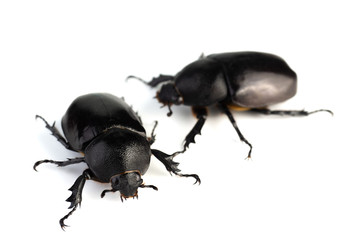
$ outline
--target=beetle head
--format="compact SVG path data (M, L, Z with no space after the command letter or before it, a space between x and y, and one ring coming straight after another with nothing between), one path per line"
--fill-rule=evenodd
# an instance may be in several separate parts
M119 191L121 196L121 200L126 199L131 197L134 198L138 198L138 189L139 187L144 188L151 188L155 190L159 190L155 186L151 185L144 185L143 180L139 171L135 170L136 171L128 171L122 174L120 174L116 175L111 178L111 183L112 189L110 190L104 190L101 195L101 197L104 197L105 193L110 192L114 192Z
M166 85L165 83L157 93L156 98L157 98L159 102L163 103L164 106L168 106L169 107L169 111L168 115L169 117L172 113L171 109L170 108L172 104L178 105L183 103L182 98L178 91L173 83L167 83Z
M121 197L122 198L137 197L138 193L138 187L140 187L143 183L143 181L139 172L137 171L133 171L129 172L126 172L126 173L114 176L111 180L112 189L115 191L120 191Z

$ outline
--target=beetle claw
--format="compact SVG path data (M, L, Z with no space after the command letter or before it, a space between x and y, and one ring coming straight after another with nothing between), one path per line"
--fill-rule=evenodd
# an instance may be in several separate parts
M201 180L199 176L196 174L184 174L174 173L177 175L183 177L191 177L195 178L196 181L195 182L193 185L197 184L198 182L199 186L201 184Z
M308 113L309 115L314 113L321 112L325 112L330 113L333 117L334 115L334 114L331 110L325 109L320 109L318 110L312 111Z
M63 231L65 231L65 228L68 227L70 227L63 222L76 210L77 206L76 204L71 211L69 213L59 220L59 223Z
M173 112L172 113L171 105L167 105L169 110L169 113L168 111L167 115L169 118L171 116Z
M62 218L59 222L62 230L65 231L65 228L68 227L69 227L69 226L65 224L63 219Z
M44 160L40 161L38 161L34 164L33 168L36 172L38 170L36 169L37 167L38 166L44 162Z

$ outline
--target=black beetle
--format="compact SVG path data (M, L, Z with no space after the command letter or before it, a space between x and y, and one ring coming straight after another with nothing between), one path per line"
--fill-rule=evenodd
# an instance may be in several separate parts
M168 75L162 75L147 82L140 78L133 76L127 77L137 79L152 87L154 87L163 82L170 82L163 85L157 93L156 98L165 106L169 107L168 117L172 114L171 107L173 104L178 105L184 104L192 107L193 113L198 119L197 123L185 138L183 150L175 153L173 155L185 152L190 143L195 143L194 137L201 132L207 116L207 106L218 104L222 112L227 115L238 135L241 141L245 142L250 148L247 158L251 158L252 146L241 133L229 108L237 110L245 110L265 114L287 115L298 116L306 116L319 111L326 111L332 114L330 110L322 109L310 112L302 110L268 110L267 106L284 101L292 97L296 94L297 84L297 77L295 73L282 58L272 54L256 52L234 52L230 53L213 54L205 57L202 55L198 60L191 63L185 67L174 76Z
M55 125L49 125L45 119L37 115L36 118L42 119L55 138L66 148L70 150L83 153L83 157L79 157L63 161L43 160L35 163L34 168L43 163L52 163L61 167L73 164L84 162L89 166L77 179L69 190L73 192L66 201L71 203L70 207L71 211L60 220L60 225L63 229L67 226L64 222L76 209L81 204L82 198L82 191L86 180L93 180L104 183L111 183L112 189L102 191L101 198L107 193L119 191L121 196L121 200L131 197L138 197L138 188L151 188L157 190L157 187L150 185L145 185L141 177L146 172L149 167L151 154L161 161L169 172L184 177L193 177L200 185L200 180L197 174L181 174L177 167L178 163L172 160L173 157L158 150L149 148L154 141L154 126L151 136L147 138L140 117L121 99L110 94L102 93L94 93L81 96L74 100L63 117L62 120L62 128L66 139L60 134Z

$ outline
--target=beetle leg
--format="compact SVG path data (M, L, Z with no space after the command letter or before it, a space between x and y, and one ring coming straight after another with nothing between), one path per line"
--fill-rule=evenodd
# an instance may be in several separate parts
M232 114L229 110L226 104L220 104L220 106L224 114L225 113L228 117L229 119L237 133L241 141L247 144L250 148L247 158L250 159L251 157L252 150L252 146L248 141L243 135L239 129L237 124Z
M37 171L36 167L43 163L50 163L58 165L60 167L68 166L68 165L80 163L85 161L84 157L77 157L72 159L68 158L68 161L62 161L46 160L48 159L44 160L38 161L34 164L33 168L36 172Z
M150 82L146 82L146 81L138 77L131 75L127 77L127 80L131 78L133 78L138 80L142 82L151 87L155 87L159 84L163 82L172 81L174 78L174 76L170 75L163 75L161 73L158 77L154 77Z
M325 109L321 109L309 112L304 110L270 110L265 108L265 109L252 108L250 111L260 113L267 115L280 115L299 116L307 116L314 113L321 112L327 112L333 115L333 112L329 110Z
M72 209L69 213L62 218L61 218L59 222L62 229L64 230L65 226L66 228L67 226L64 222L77 208L78 204L80 207L82 200L82 193L84 185L86 181L87 180L91 179L92 174L90 170L88 169L84 171L82 175L77 178L75 182L69 190L73 193L71 195L66 201L71 203L69 207L69 209L73 208Z
M78 152L72 148L72 147L59 132L57 128L55 126L55 122L51 125L47 124L49 123L41 116L37 115L35 117L36 119L39 118L44 121L45 125L46 123L46 128L50 130L53 136L67 149L73 151L74 151Z
M201 131L204 124L206 120L207 114L207 109L204 107L193 107L192 109L193 113L198 119L198 120L192 129L185 138L184 143L183 150L181 151L176 152L171 156L176 156L177 154L184 153L187 149L188 148L190 143L195 143L195 136L199 134L200 135L201 135Z
M169 172L182 177L191 177L195 178L196 182L193 184L199 183L200 185L201 181L198 175L196 174L184 174L178 173L182 170L178 169L178 167L179 163L175 162L172 160L174 156L173 155L169 155L165 153L155 149L151 149L153 155L162 163L163 163L166 168Z

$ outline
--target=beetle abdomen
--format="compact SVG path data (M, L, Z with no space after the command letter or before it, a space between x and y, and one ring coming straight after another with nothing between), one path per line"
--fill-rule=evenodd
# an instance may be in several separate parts
M296 94L297 84L296 76L294 77L278 73L268 72L246 71L245 73L238 77L239 79L235 81L239 83L238 88L232 98L233 103L240 106L245 107L254 108L265 107L269 105L278 103L286 100L292 97Z
M284 101L294 96L296 92L297 84L297 78L295 73L282 58L272 54L257 52L237 52L233 53L214 54L207 57L217 60L222 64L225 72L226 79L230 84L229 95L226 102L244 107L251 108L265 107L269 105Z

